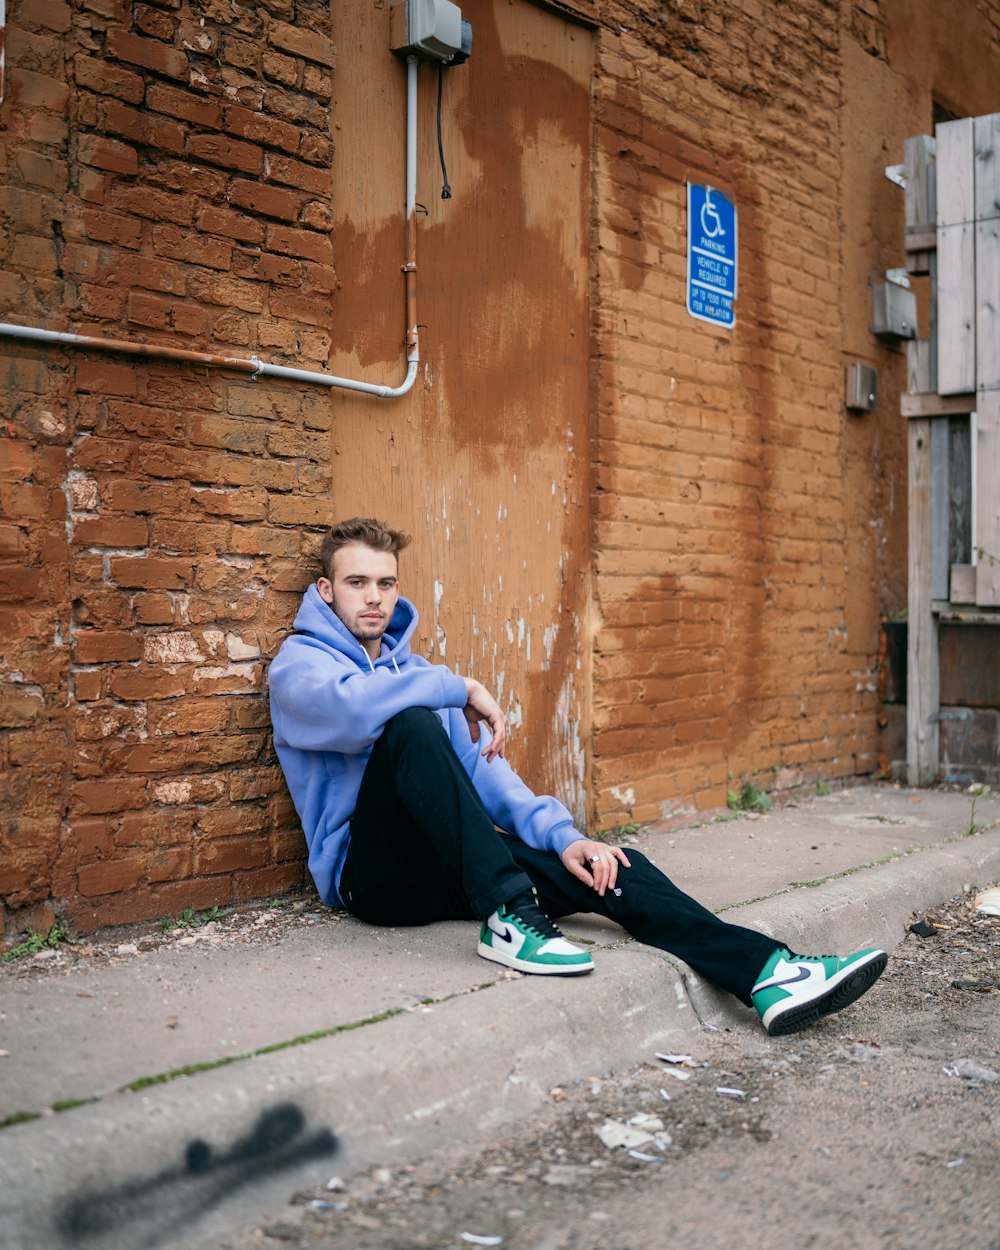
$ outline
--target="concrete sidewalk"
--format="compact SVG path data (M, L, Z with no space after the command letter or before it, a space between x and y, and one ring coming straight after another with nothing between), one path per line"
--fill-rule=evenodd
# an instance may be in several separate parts
M44 975L2 965L0 986L0 1122L18 1112L42 1115L0 1130L0 1246L14 1250L199 1246L283 1207L294 1189L381 1162L418 1157L451 1140L480 1138L539 1104L551 1086L637 1064L662 1049L696 1053L704 1025L758 1029L755 1015L658 952L636 945L607 922L579 917L562 924L569 936L593 943L597 972L583 979L522 978L476 957L474 925L444 924L422 929L377 930L317 907L288 923L259 912L234 933L224 925L164 936L144 930L100 942L92 958L50 956ZM1000 879L1000 798L980 798L974 818L987 830L969 837L970 801L963 793L864 786L782 805L764 816L721 816L682 828L646 832L630 841L706 905L806 950L839 951L870 945L895 948L911 916L971 884L982 887Z

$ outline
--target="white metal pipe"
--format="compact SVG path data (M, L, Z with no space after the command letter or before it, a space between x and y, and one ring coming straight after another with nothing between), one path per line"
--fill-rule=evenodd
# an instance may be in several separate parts
M261 361L255 356L250 359L254 365L254 376L268 376L360 392L387 399L400 397L406 394L413 386L418 370L418 361L415 357L408 360L407 373L402 383L396 387L375 384L343 378L318 372L307 371Z
M408 221L415 209L416 203L417 157L417 74L418 64L416 56L408 56L407 61L407 124L406 147L406 216Z
M254 377L267 376L362 393L385 399L400 398L412 389L418 371L419 351L416 325L408 327L407 371L403 381L395 387L345 378L317 371L304 370L266 362L255 356L248 358L209 353L157 344L146 344L0 322L0 336L57 345L163 359L181 360L210 367L231 369L249 373ZM417 58L407 57L406 206L407 239L412 239L416 201L417 130ZM408 254L406 267L411 267L412 256ZM5 0L0 0L1 17ZM407 298L407 311L412 302Z

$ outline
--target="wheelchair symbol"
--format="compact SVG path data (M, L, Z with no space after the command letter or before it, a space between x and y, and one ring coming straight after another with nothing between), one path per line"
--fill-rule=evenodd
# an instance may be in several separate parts
M702 206L700 216L702 231L706 237L711 238L722 236L726 233L717 209L713 203L711 197L713 192L713 188L707 187L705 191L705 201Z

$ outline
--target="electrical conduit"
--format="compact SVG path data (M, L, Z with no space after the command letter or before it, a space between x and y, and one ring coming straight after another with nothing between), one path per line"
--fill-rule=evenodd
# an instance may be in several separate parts
M406 197L406 260L403 266L405 280L407 367L405 378L400 385L393 387L265 362L255 356L244 358L151 344L50 330L0 321L0 338L13 338L54 345L104 351L153 359L174 360L248 373L255 378L265 376L363 393L386 399L398 398L409 392L415 381L419 363L419 343L416 316L416 238L417 58L410 55L407 60Z

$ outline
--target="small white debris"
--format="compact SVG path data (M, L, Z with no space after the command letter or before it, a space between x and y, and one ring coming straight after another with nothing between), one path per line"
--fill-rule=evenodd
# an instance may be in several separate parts
M961 1166L964 1162L964 1157L960 1157L946 1163L945 1166L948 1169L952 1169Z
M681 1081L688 1081L690 1078L690 1073L673 1068L666 1068L663 1073Z
M629 1156L643 1162L659 1162L661 1161L660 1157L646 1154L635 1149L631 1149L627 1152Z
M659 1090L659 1093L664 1102L671 1102L671 1095L667 1091L667 1090L661 1087Z
M978 912L990 916L1000 916L1000 886L995 886L984 890L977 894L974 900L973 905Z
M347 1186L341 1177L337 1176L333 1176L326 1184L326 1189L329 1191L341 1192L346 1190Z
M941 1069L946 1076L963 1078L974 1084L989 1084L997 1082L1000 1078L996 1072L968 1058L960 1058Z
M138 946L134 943L118 943L116 954L121 955L138 955Z
M570 1164L556 1164L551 1166L542 1179L544 1183L550 1186L570 1186L581 1182L588 1174L589 1170L586 1166Z
M640 1128L615 1120L608 1120L599 1128L594 1130L604 1145L609 1149L623 1148L627 1150L648 1144L654 1141L653 1134Z
M483 1246L496 1246L501 1245L504 1240L502 1236L483 1235L479 1235L463 1231L460 1235L462 1240L474 1245Z
M663 1062L674 1065L693 1066L693 1061L691 1055L681 1054L668 1054L656 1052L655 1057Z
M729 1087L716 1087L715 1091L717 1095L739 1098L745 1097L745 1091L737 1088Z
M311 1199L308 1204L309 1209L316 1211L339 1210L343 1209L344 1203L335 1203L331 1201L322 1199Z
M660 1117L645 1113L638 1113L628 1119L628 1124L640 1129L654 1133L664 1129L664 1122Z

